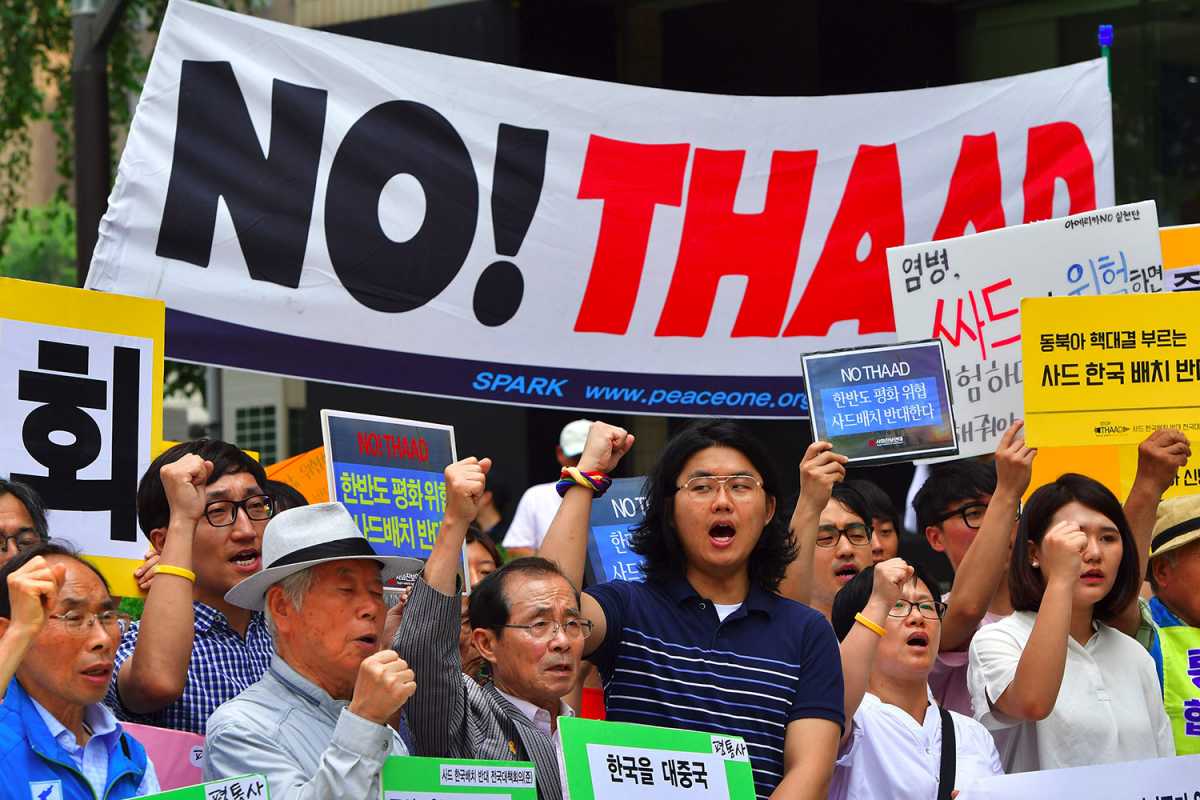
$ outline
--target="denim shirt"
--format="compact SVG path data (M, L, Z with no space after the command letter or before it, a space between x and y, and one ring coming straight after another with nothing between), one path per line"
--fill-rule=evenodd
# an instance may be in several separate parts
M405 745L394 729L364 719L347 710L348 701L335 699L300 675L276 654L262 679L217 709L208 721L203 776L205 781L259 772L268 779L272 800L324 800L335 797L366 800L380 797L380 770L389 755L409 755Z

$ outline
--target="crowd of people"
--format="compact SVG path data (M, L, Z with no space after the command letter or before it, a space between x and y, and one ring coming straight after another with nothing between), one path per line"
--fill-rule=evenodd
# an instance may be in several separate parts
M949 592L920 565L901 559L902 518L886 493L869 481L847 480L846 459L825 442L813 442L800 459L797 485L777 473L763 445L736 422L699 419L670 439L645 480L645 516L633 536L646 579L584 585L592 503L636 442L626 430L600 422L573 421L559 439L560 480L529 489L507 528L490 485L491 459L468 457L446 468L446 513L426 562L376 553L340 503L309 504L290 487L268 481L261 464L230 443L203 439L177 445L156 458L137 488L138 523L152 547L136 578L147 591L140 620L122 613L101 571L71 545L71 530L53 529L38 495L19 483L0 481L0 757L6 767L0 797L127 798L158 792L156 765L123 721L204 735L204 780L262 772L275 800L379 797L382 768L389 755L532 761L540 800L569 797L558 721L580 713L579 688L598 675L606 719L738 736L746 741L758 798L948 798L985 776L1200 753L1200 495L1161 500L1192 452L1182 432L1157 430L1139 446L1137 476L1124 502L1080 468L1029 492L1036 455L1013 424L991 457L936 464L912 501L922 535L955 569Z

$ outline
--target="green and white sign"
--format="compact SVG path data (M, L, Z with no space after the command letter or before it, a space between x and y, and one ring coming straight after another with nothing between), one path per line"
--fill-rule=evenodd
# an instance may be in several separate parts
M269 800L270 794L266 778L259 774L250 774L172 790L146 796L145 800Z
M381 800L451 800L466 796L482 800L538 800L534 766L530 762L508 761L470 760L394 756L387 759L382 769L381 782Z
M740 800L755 795L752 770L745 741L739 737L633 724L559 717L570 800Z

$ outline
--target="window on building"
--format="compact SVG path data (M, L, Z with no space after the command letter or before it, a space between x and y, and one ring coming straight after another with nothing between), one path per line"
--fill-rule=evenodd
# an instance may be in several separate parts
M263 464L270 464L277 461L276 414L275 406L242 407L236 410L236 443L242 449L260 452L260 459Z

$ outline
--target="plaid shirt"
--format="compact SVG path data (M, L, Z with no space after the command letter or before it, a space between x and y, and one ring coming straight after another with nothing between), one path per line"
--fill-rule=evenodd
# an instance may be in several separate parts
M201 602L193 602L194 617L194 642L182 696L159 711L147 715L135 714L124 707L118 692L118 675L122 665L135 649L141 622L134 622L124 635L116 653L113 677L105 702L120 720L191 732L204 735L207 721L218 706L234 697L259 680L269 667L273 653L273 642L261 613L253 613L244 640L229 624L223 613Z

